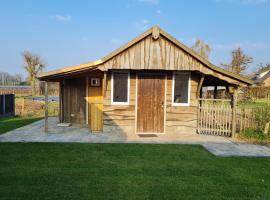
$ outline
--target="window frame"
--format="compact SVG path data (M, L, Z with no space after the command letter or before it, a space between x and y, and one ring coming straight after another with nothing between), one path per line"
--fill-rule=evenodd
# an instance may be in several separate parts
M129 105L130 99L130 73L129 71L115 70L116 71L112 71L111 76L111 105ZM114 95L114 73L124 73L128 74L127 91L127 101L125 102L114 102L114 97L113 99Z
M190 99L191 83L191 73L189 72L173 72L172 88L172 106L190 106ZM175 90L174 92L175 84L175 75L188 75L188 102L186 103L175 103L174 100L174 94Z

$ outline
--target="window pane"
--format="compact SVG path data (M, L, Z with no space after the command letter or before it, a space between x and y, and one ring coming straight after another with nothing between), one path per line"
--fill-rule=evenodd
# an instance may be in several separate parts
M174 87L174 103L188 103L188 90L189 74L175 74Z
M113 102L128 102L128 73L114 73L113 76L114 77L113 84Z

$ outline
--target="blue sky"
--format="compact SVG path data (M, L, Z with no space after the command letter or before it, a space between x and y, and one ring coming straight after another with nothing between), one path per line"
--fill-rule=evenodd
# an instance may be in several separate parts
M41 1L35 0L1 0L0 13L0 71L5 71L11 73L21 73L25 75L21 54L24 50L28 50L41 56L47 65L46 71L86 62L102 58L115 49L127 42L154 25L158 25L188 46L192 45L196 38L203 39L213 48L210 61L217 65L229 62L231 49L241 46L248 55L254 57L254 62L250 70L254 69L258 63L270 62L270 0L174 0L101 0L97 1L83 0L45 0Z

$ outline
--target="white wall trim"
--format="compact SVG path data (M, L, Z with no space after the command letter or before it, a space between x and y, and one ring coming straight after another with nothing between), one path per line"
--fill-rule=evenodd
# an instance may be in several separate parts
M112 71L111 76L111 105L129 105L130 101L130 72L128 71L120 71L114 70L116 71ZM127 102L114 102L113 100L113 96L114 90L113 92L114 88L113 90L114 82L114 73L118 73L116 72L121 73L127 73L128 75L128 79L127 94Z
M173 73L172 86L172 106L190 106L190 102L191 88L191 73L189 72L175 72ZM175 74L185 74L189 76L188 83L188 102L186 103L175 103L174 100L174 94L175 78Z

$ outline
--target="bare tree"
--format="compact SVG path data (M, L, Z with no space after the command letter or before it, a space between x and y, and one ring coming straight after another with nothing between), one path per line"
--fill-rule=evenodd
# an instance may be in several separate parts
M236 48L238 49L232 51L231 56L231 63L229 64L222 64L226 69L234 73L239 74L243 74L251 63L253 62L253 58L246 55L240 47Z
M0 85L20 85L22 81L22 75L20 74L10 75L9 73L5 72L0 72Z
M197 39L195 43L191 48L196 52L203 57L203 58L208 59L210 54L212 50L210 46L203 41L204 40Z
M28 82L29 80L31 87L32 85L32 95L35 95L36 91L36 87L37 77L40 72L45 68L45 65L39 56L31 53L28 51L24 51L22 54L24 61L24 67L28 74Z

